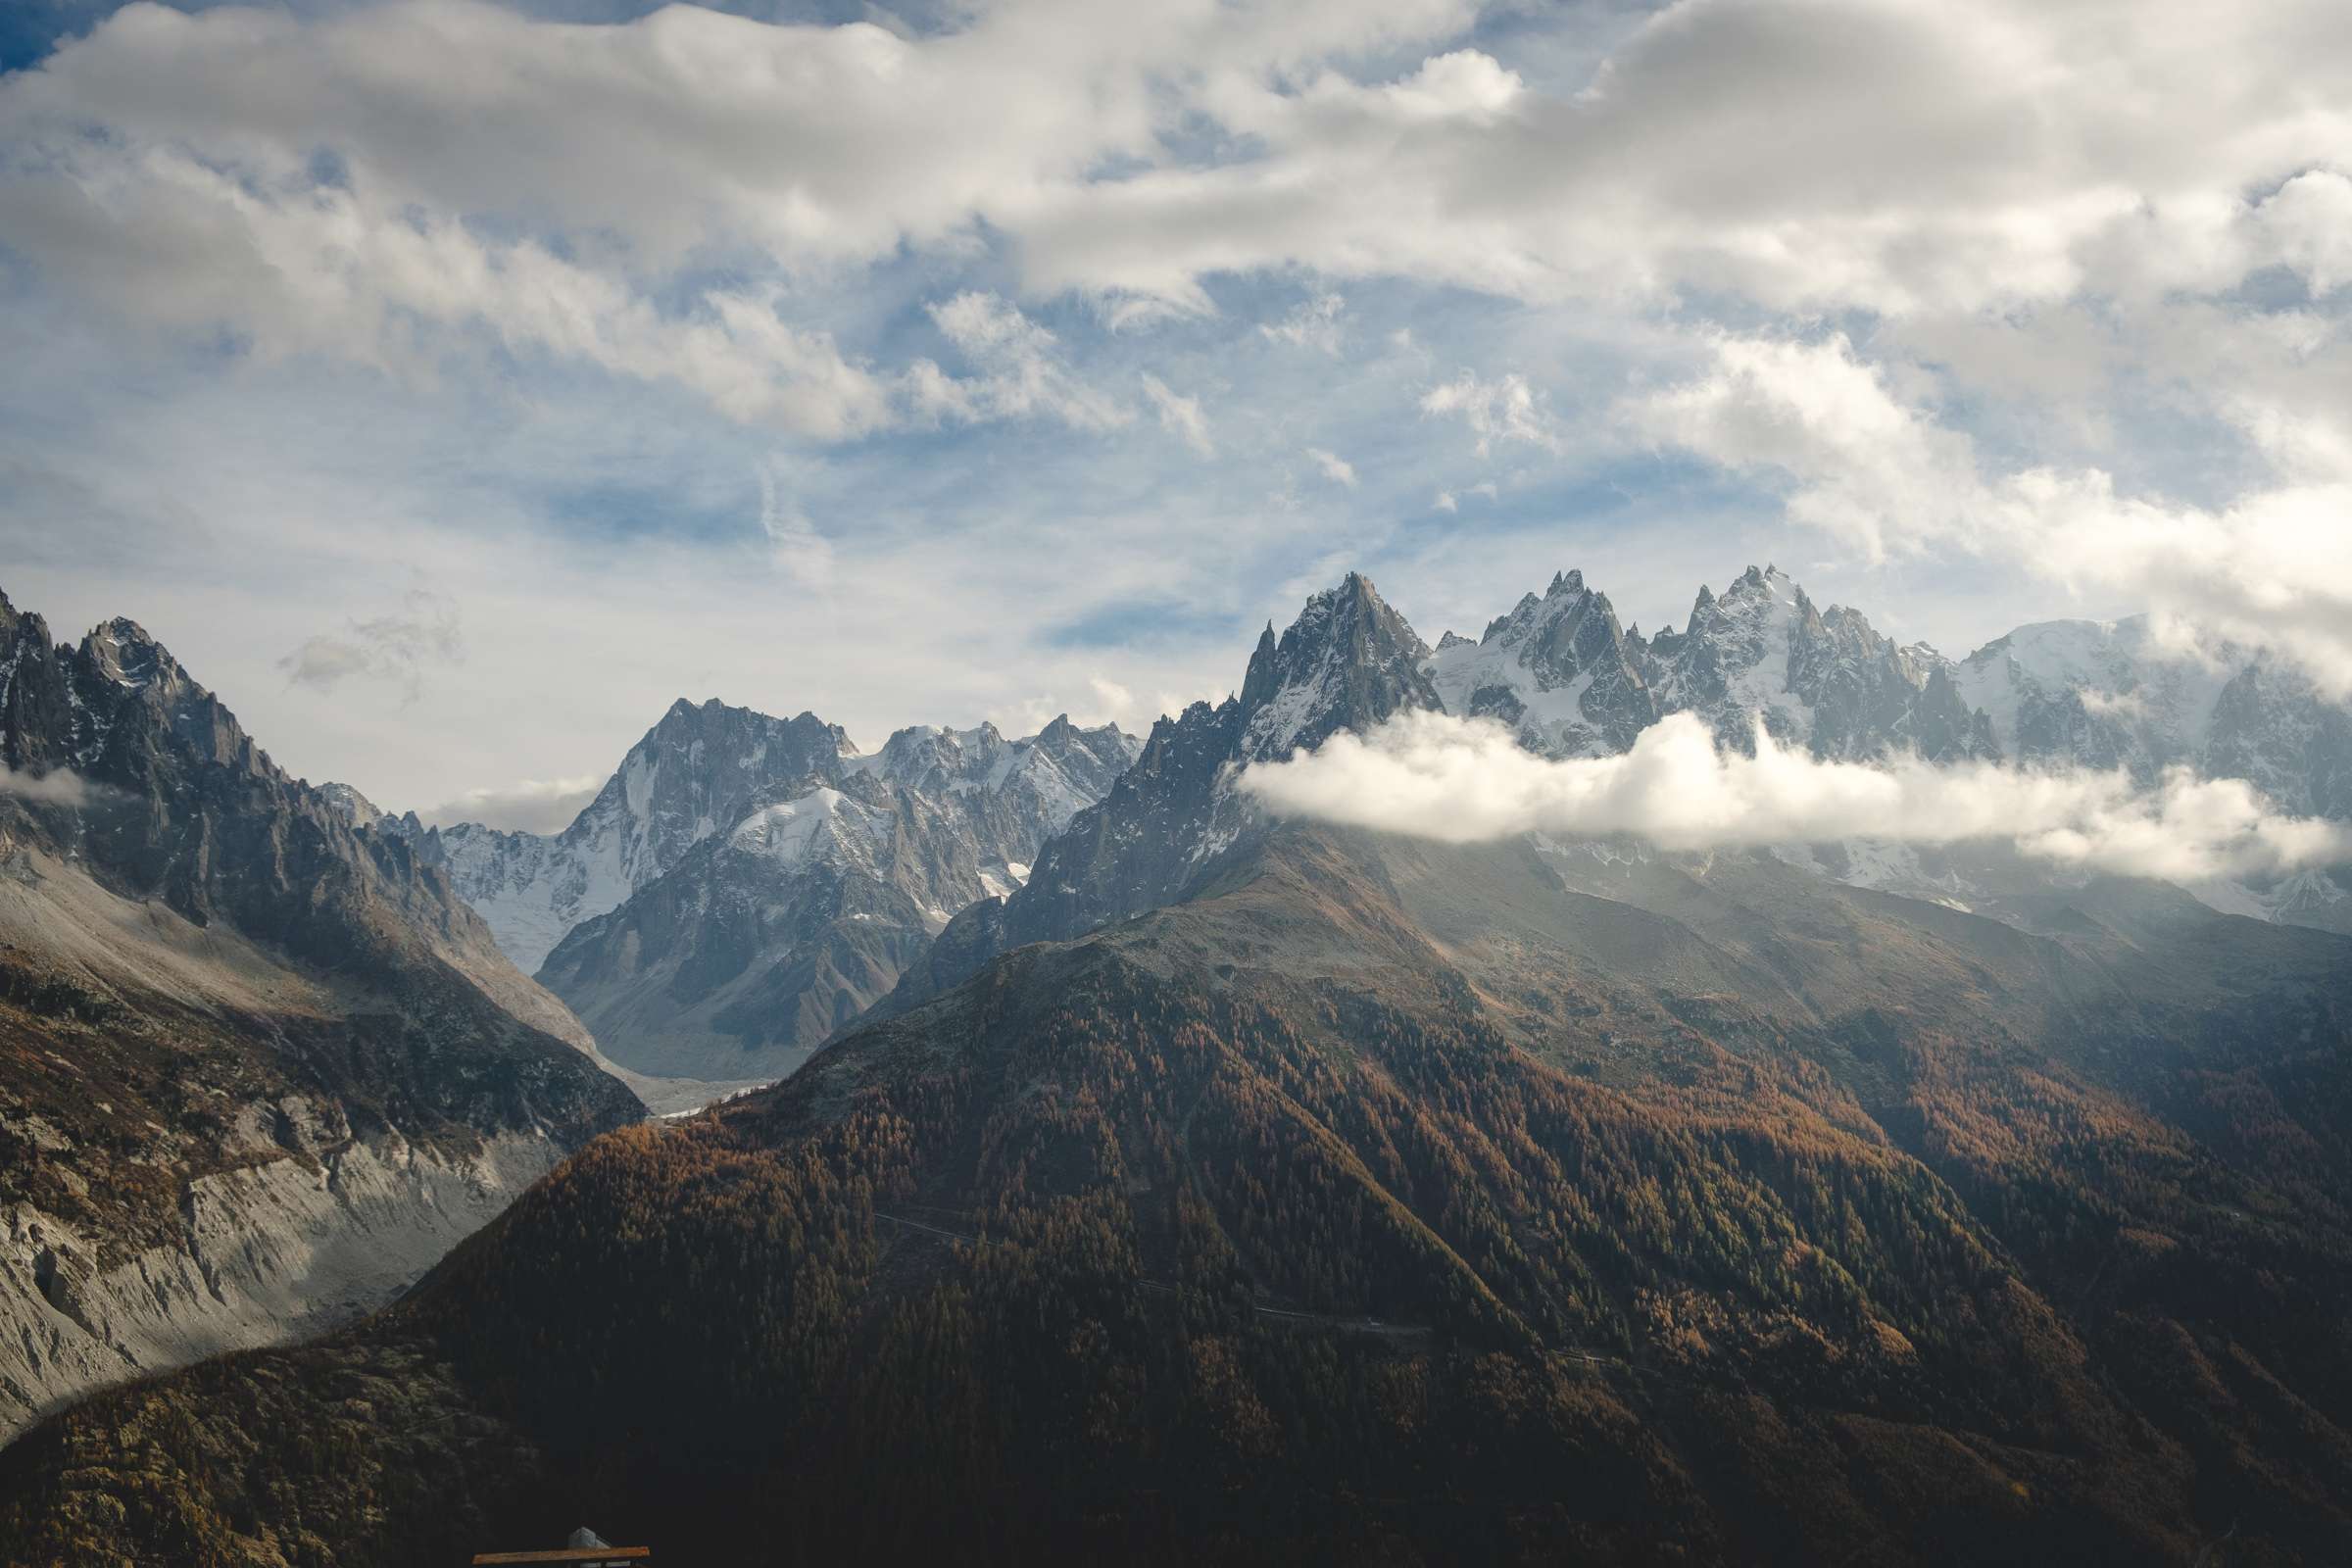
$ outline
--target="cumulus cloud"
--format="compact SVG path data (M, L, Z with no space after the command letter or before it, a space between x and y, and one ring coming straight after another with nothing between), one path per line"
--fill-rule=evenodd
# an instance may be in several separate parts
M1306 446L1304 453L1326 479L1343 487L1353 488L1358 482L1356 471L1351 464L1329 450L1313 446Z
M79 808L116 793L106 787L91 783L71 768L54 768L41 773L14 770L0 762L0 795L40 803Z
M891 419L891 387L842 357L827 333L787 322L779 290L705 289L675 308L659 306L623 272L579 264L531 239L486 239L455 215L390 204L369 191L313 184L301 174L255 177L174 145L146 148L133 157L109 141L68 140L54 148L37 178L19 166L0 173L0 228L61 287L117 319L204 332L224 322L251 352L270 357L318 353L383 368L430 363L422 336L435 330L468 333L507 352L586 363L623 377L680 385L731 418L827 440L861 434Z
M2279 815L2248 782L2173 772L2153 791L2141 792L2122 772L2038 772L1986 763L1936 766L1910 759L1883 766L1821 760L1778 746L1758 727L1755 756L1718 747L1705 725L1691 714L1674 714L1646 730L1624 756L1555 760L1529 754L1501 724L1410 711L1363 738L1342 732L1314 752L1249 768L1242 785L1277 813L1463 844L1532 832L1638 836L1672 852L1868 838L1924 845L2004 841L2028 856L2083 869L2184 881L2269 875L2352 860L2352 825Z
M290 683L330 692L354 677L380 680L398 685L411 702L421 694L424 673L432 666L455 664L464 659L464 644L456 602L426 589L410 590L399 612L350 621L340 632L311 636L276 662Z
M1114 400L1027 380L1018 334L988 340L1011 366L962 386L929 364L879 368L837 343L821 317L820 287L898 257L1002 257L1025 300L1076 290L1120 323L1215 312L1202 279L1278 269L1316 280L1266 338L1337 354L1346 278L1401 277L1535 302L1651 306L1716 299L1752 311L1978 318L2082 299L2139 308L2188 295L2216 299L2271 269L2328 298L2352 281L2352 57L2331 0L1934 6L1868 0L1674 0L1620 34L1576 36L1568 60L1605 42L1592 71L1550 81L1459 42L1481 12L1475 0L1280 6L1142 3L1073 16L1049 0L999 0L917 37L870 24L771 24L684 5L617 24L574 24L469 0L396 0L370 6L178 10L134 3L0 86L0 230L13 254L105 323L144 322L270 354L328 354L375 365L433 361L458 340L682 387L734 418L820 440L846 440L912 418L1053 416L1089 429L1120 425ZM1507 379L1497 400L1475 381L1431 393L1478 427L1480 446L1550 440Z
M2072 588L2153 609L2162 626L2190 641L2268 646L2298 662L2334 695L2352 694L2352 470L2317 474L2327 444L2271 427L2274 441L2290 441L2306 476L2213 509L2128 494L2103 469L2040 467L1987 472L1972 440L1897 396L1882 369L1861 360L1842 335L1812 342L1722 336L1713 341L1711 367L1695 378L1629 403L1624 413L1638 430L1734 468L1779 472L1790 482L1785 503L1789 516L1835 535L1875 562L1942 547L2003 559Z
M562 23L464 0L409 0L370 8L181 12L135 3L0 88L0 138L24 152L0 182L0 225L48 268L130 311L153 296L222 313L247 331L365 276L389 299L451 308L398 254L408 214L443 239L466 216L496 214L581 242L598 276L630 288L698 255L748 247L793 275L1004 235L1033 294L1078 289L1133 310L1207 311L1204 275L1298 266L1331 278L1394 274L1544 301L1731 293L1774 309L1977 310L2082 296L2133 300L2227 289L2255 270L2283 266L2326 293L2349 275L2342 228L2352 67L2331 0L1934 6L1867 0L1675 0L1627 32L1588 77L1541 85L1480 49L1447 48L1477 17L1474 0L1369 0L1353 6L1135 4L1075 17L1046 0L1003 0L919 38L869 24L771 24L686 6L610 25ZM493 290L480 309L498 329L532 313L527 289ZM1320 341L1325 294L1273 331ZM496 284L473 269L453 274L452 290Z
M467 821L505 830L550 834L561 832L599 793L605 781L594 774L545 780L522 779L510 784L478 787L466 791L417 814L429 826L450 826Z
M1198 455L1203 458L1214 457L1215 449L1201 406L1197 398L1177 394L1155 375L1146 372L1141 377L1145 391L1156 414L1162 428L1177 436Z

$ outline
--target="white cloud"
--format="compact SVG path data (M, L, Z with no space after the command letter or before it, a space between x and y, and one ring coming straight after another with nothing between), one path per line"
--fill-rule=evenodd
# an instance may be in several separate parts
M963 420L1048 416L1084 430L1106 430L1130 422L1132 414L1077 376L1065 362L1055 335L997 294L968 291L926 307L941 331L981 373L966 380L929 374L916 386L917 406L937 416Z
M1478 482L1459 491L1447 490L1440 491L1433 502L1433 509L1449 513L1457 513L1462 499L1469 498L1479 498L1492 502L1499 498L1498 486L1492 480Z
M1340 320L1346 307L1344 297L1336 291L1323 291L1296 306L1280 322L1259 324L1258 330L1266 338L1335 356L1341 352L1343 337Z
M564 259L534 240L487 240L454 215L392 206L364 192L222 170L175 145L128 152L108 140L73 139L51 146L36 175L21 165L0 172L0 229L62 289L117 320L202 332L223 322L262 357L326 354L381 368L421 369L433 362L426 334L457 331L515 353L587 363L618 375L684 386L731 418L826 439L860 434L890 421L890 389L841 356L826 332L790 326L779 315L775 291L706 290L679 311L661 310L623 274Z
M836 340L826 296L894 258L1004 261L1023 300L1076 290L1118 325L1215 312L1202 279L1270 270L1307 276L1309 294L1264 336L1337 354L1346 278L1384 276L1625 312L1723 300L1728 314L1838 312L2029 322L2034 308L2094 300L2129 313L2227 292L2265 269L2283 269L2326 297L2352 275L2352 58L2333 0L1939 6L1874 0L1675 0L1619 35L1564 12L1555 26L1597 70L1556 82L1459 44L1476 0L1260 6L1138 3L1075 18L1049 0L998 0L921 37L868 25L773 24L687 6L613 24L569 24L467 0L398 0L375 6L182 12L134 3L0 88L0 231L39 277L100 320L403 368L436 365L455 341L683 386L737 420L824 441L849 440L906 419L1050 416L1092 429L1124 423L1100 394L1027 386L1017 367L963 385L928 364L877 368ZM1473 381L1432 395L1481 399L1483 446L1557 439Z
M463 662L464 643L456 602L426 589L410 590L398 612L351 620L337 633L312 635L276 662L291 683L329 692L354 677L396 683L410 702L420 696L426 669Z
M115 795L115 791L91 783L71 768L58 767L38 774L12 769L0 762L0 795L40 803L79 808L97 799Z
M1358 482L1356 471L1351 464L1329 450L1311 445L1303 449L1305 456L1314 463L1317 468L1327 480L1347 488L1355 488Z
M694 256L748 247L795 277L917 250L951 254L1004 235L1030 294L1077 288L1130 311L1205 311L1204 275L1298 266L1333 278L1395 274L1544 301L1730 294L1784 310L1969 311L2084 296L2136 301L2228 288L2252 270L2283 265L2325 293L2346 277L2344 168L2352 135L2352 58L2333 0L2099 0L2060 7L2011 0L1963 7L1868 0L1676 0L1635 26L1589 79L1542 87L1478 49L1447 48L1477 14L1470 0L1263 6L1135 4L1077 17L1042 0L975 7L953 31L904 38L872 24L772 24L686 6L608 26L553 22L465 0L402 0L324 13L131 6L0 88L0 138L22 151L0 192L0 227L43 230L37 259L125 310L152 293L232 313L239 330L295 312L416 212L429 230L491 214L572 238L608 281L663 276ZM296 220L346 195L362 225L329 233ZM1334 63L1398 60L1395 75L1359 78ZM483 309L528 318L528 299L509 295ZM322 147L339 161L331 181L314 176ZM257 206L283 244L258 238Z
M1759 727L1755 756L1718 748L1703 722L1678 713L1647 729L1625 755L1552 761L1528 753L1500 724L1410 711L1363 738L1342 732L1315 752L1250 768L1242 785L1277 813L1458 843L1484 842L1528 832L1639 836L1672 852L1866 839L1922 844L2004 842L2036 858L2099 871L2189 881L2267 875L2352 860L2352 825L2280 815L2242 780L2202 780L2175 770L2154 791L2140 792L2123 772L2033 772L1986 763L1936 766L1912 760L1882 766L1821 760L1779 747Z
M1524 443L1547 450L1557 450L1560 444L1557 427L1545 405L1545 397L1517 372L1508 372L1493 380L1483 380L1466 368L1451 382L1429 388L1418 404L1424 415L1459 415L1475 437L1478 456L1489 457L1497 444Z
M1197 398L1176 394L1156 376L1146 371L1140 379L1163 428L1179 437L1196 454L1205 459L1215 456L1215 449L1201 406Z
M802 587L822 591L832 583L835 556L831 545L784 492L780 466L772 460L757 466L756 473L760 495L760 522L778 568Z
M476 787L416 814L427 825L447 826L462 822L476 822L506 830L552 834L560 832L599 794L606 779L593 774L547 780L522 779L507 785Z
M1119 683L1099 675L1089 677L1089 685L1104 714L1113 718L1133 711L1135 700L1131 691Z
M1630 403L1623 412L1637 429L1731 467L1781 471L1793 482L1785 502L1789 515L1841 539L1874 561L1944 548L1997 557L2064 585L2153 609L2161 622L2198 640L2271 647L2302 663L2329 691L2352 694L2352 474L2255 491L2218 509L2128 496L2105 470L2038 467L1986 474L1972 440L1897 399L1881 370L1861 361L1841 335L1815 344L1727 337L1714 341L1712 368L1690 381ZM2326 447L2307 436L2290 444L2307 466Z

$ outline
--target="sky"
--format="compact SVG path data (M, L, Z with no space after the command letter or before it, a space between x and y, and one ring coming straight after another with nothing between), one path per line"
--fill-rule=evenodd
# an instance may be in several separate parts
M1644 629L1684 620L1695 590L1769 561L1890 633L1958 655L2032 619L2152 612L2183 642L2264 642L2334 692L2352 692L2352 8L2328 2L1809 0L1478 4L1471 0L1168 0L641 7L621 1L313 0L243 8L23 0L0 15L0 588L66 637L116 613L144 623L293 771L439 818L555 827L675 697L824 715L870 749L901 724L1115 719L1126 727L1237 685L1255 628L1358 568L1429 638L1483 623L1573 566Z

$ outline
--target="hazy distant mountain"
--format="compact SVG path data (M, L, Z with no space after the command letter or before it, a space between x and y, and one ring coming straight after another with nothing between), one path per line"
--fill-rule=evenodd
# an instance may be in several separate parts
M458 891L489 923L500 945L520 968L533 973L574 924L609 910L675 864L700 841L735 823L746 804L775 786L833 770L855 751L845 732L806 712L786 720L710 700L698 707L681 699L630 749L595 800L559 835L540 835L468 823L412 831L423 858L445 867Z
M72 646L55 645L43 620L0 601L0 1430L83 1390L221 1349L316 1331L382 1302L572 1147L641 1113L633 1096L590 1062L579 1023L501 956L478 918L402 838L354 828L355 807L282 773L220 703L133 622L114 619Z
M724 1080L782 1076L825 1038L886 994L956 909L1020 887L1041 845L1104 791L1135 755L1136 743L1112 725L1084 730L1059 717L1036 736L1008 741L994 728L903 730L870 757L837 743L805 755L806 766L735 795L676 859L611 910L577 924L545 960L539 977L578 1012L612 1058L645 1072Z

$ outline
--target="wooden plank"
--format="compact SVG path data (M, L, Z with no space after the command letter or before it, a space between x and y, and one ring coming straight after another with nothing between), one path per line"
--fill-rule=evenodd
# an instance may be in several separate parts
M477 1553L470 1561L475 1565L525 1564L595 1564L650 1558L650 1548L643 1546L606 1546L602 1547L575 1547L534 1551Z

